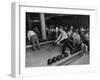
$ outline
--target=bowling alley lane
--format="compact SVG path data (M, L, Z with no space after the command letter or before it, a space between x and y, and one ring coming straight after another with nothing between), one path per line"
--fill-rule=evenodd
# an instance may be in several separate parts
M85 54L78 59L77 59L71 63L69 64L72 65L80 65L89 64L89 57L88 53L85 53Z
M58 46L54 47L51 47L53 46L49 43L50 44L44 44L40 46L40 50L32 51L32 49L30 48L26 48L26 67L34 67L43 66L47 66L47 61L48 59L58 55L59 54L59 50Z
M32 51L32 49L31 48L27 48L26 51L26 67L35 67L48 66L47 63L47 61L48 59L58 55L59 53L60 55L59 50L59 46L54 47L50 44L52 43L49 43L41 45L40 49L41 48L40 50ZM89 56L86 52L83 56L77 58L76 56L75 58L77 59L74 59L74 56L71 60L69 64L66 62L65 62L61 65L78 65L85 64L89 64ZM63 61L62 59L60 62ZM55 66L54 64L53 66Z

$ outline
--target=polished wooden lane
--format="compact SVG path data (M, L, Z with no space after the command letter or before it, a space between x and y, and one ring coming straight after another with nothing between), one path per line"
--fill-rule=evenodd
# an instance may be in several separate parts
M49 43L47 44L45 44L41 45L41 49L39 50L33 51L29 48L26 48L26 67L37 67L44 66L48 66L47 63L47 61L48 59L58 55L59 53L60 55L59 50L59 46L54 47ZM70 55L67 57L63 59L60 59L62 60L55 62L57 63L53 63L52 65L49 66L53 66L68 65L76 65L80 64L78 65L83 64L89 64L89 55L86 53L84 53L81 51L79 52L78 52L72 55ZM82 53L85 55L80 56L80 53Z

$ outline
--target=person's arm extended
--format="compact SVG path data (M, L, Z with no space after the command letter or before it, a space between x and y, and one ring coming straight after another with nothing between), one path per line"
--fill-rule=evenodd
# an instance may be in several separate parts
M62 38L62 34L60 34L56 41L54 42L58 44L59 44Z

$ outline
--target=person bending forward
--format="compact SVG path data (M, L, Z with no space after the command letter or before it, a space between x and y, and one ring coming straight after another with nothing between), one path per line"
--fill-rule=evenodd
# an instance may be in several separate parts
M32 50L36 50L36 46L39 50L40 48L40 46L39 41L37 35L34 31L30 30L29 30L27 34L29 40L32 44Z

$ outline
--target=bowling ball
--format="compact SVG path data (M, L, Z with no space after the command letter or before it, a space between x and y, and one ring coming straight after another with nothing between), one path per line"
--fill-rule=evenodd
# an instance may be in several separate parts
M47 62L48 65L51 65L52 63L52 59L50 57Z
M81 52L81 47L79 49Z
M66 57L68 57L68 53L67 53L63 55Z
M73 50L71 50L71 54L73 54Z
M80 51L80 47L78 47L78 51Z
M74 53L77 53L78 52L77 47L74 51Z
M61 58L61 56L59 54L57 57L57 60L60 60Z
M64 54L61 54L61 55L62 60L65 56Z
M78 52L79 51L77 47L76 52Z
M80 48L79 46L78 51L81 51L81 47Z
M57 57L53 57L52 60L52 62L56 62L57 61Z
M79 51L79 47L77 47L77 53Z
M71 54L75 54L76 53L76 49L73 49L73 53Z

